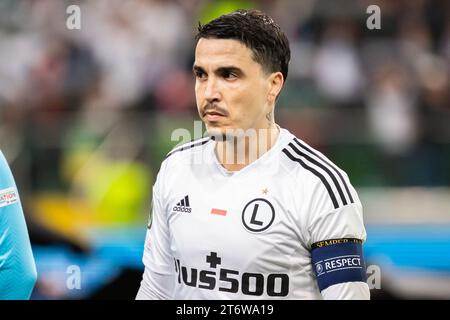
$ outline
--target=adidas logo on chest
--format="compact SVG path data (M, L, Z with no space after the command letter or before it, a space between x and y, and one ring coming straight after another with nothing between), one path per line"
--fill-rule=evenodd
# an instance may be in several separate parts
M174 212L183 212L190 213L192 209L191 209L189 201L189 197L187 194L183 199L179 201L173 209Z

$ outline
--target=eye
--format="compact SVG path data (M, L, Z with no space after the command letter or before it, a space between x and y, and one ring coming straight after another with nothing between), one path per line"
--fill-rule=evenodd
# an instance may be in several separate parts
M198 70L194 71L194 73L195 77L199 79L203 79L206 78L206 74L203 71Z
M231 79L236 79L238 76L235 72L231 71L225 71L222 73L222 77L226 79L233 80Z

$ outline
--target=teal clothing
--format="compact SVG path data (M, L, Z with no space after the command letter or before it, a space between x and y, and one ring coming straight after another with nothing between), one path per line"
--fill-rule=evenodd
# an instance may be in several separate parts
M29 299L35 284L37 277L37 273L25 220L19 196L12 173L1 151L0 152L0 299Z

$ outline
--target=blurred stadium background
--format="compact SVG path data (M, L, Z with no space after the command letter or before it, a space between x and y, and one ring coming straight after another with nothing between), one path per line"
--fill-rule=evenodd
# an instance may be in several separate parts
M191 71L196 25L238 8L258 8L269 13L279 22L290 38L292 54L289 77L277 107L276 121L325 153L345 170L358 190L364 206L368 237L365 249L367 264L378 266L381 280L371 292L374 299L450 298L450 0L387 1L375 0L329 0L218 1L94 0L77 1L49 0L0 0L0 146L12 167L22 198L39 275L32 299L134 299L143 269L141 258L151 198L151 188L162 158L179 141L171 141L171 131L176 128L193 129L193 120L197 120ZM67 5L78 4L81 9L81 30L66 29ZM381 30L368 30L366 8L373 3L381 8ZM67 281L73 272L72 265L81 271L80 288L68 288Z

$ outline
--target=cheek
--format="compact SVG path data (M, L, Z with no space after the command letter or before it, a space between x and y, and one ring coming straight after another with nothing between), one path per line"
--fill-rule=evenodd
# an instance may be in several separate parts
M200 84L199 84L196 82L194 86L194 90L196 98L198 98L199 97L201 92L200 88Z
M194 90L195 95L195 99L197 103L197 107L200 107L201 103L203 99L203 91L200 84L196 84Z
M253 85L247 89L243 97L243 102L245 105L244 112L254 117L258 117L259 113L263 112L266 101L265 91L263 89L260 85Z
M232 116L240 128L241 127L245 129L253 126L256 119L257 122L260 117L261 109L261 104L255 100L255 95L249 92L246 92L235 99L234 103L232 104L234 108L233 109Z
M242 118L247 115L248 115L251 108L252 107L248 105L251 103L251 91L244 85L229 88L228 98L226 102L228 106L234 117L238 118Z

